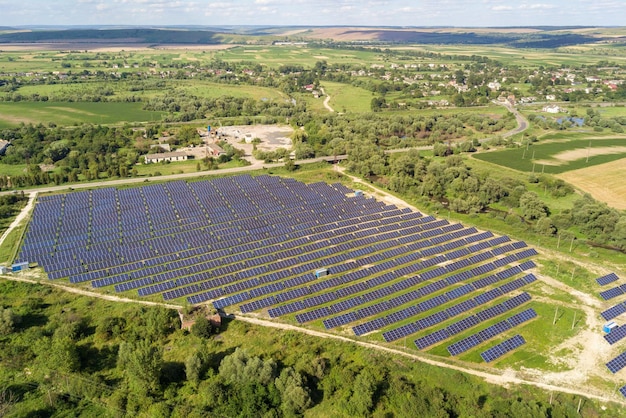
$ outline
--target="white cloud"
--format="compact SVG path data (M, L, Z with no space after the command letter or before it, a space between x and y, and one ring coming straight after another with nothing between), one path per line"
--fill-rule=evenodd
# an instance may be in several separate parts
M494 11L508 11L513 10L513 7L509 6L499 5L500 6L495 6L491 7L491 10Z

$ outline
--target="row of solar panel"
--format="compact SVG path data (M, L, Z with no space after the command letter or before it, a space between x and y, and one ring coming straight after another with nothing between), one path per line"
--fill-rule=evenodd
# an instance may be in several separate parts
M491 362L513 350L518 348L526 343L523 337L518 334L498 344L481 353L481 356L485 362Z
M422 264L417 263L382 275L379 279L373 278L363 283L364 288L342 289L336 292L332 292L328 293L333 300L353 294L358 293L370 288L396 279L404 275L416 272L421 268ZM417 252L409 255L407 260L403 257L398 257L398 253L394 251L389 253L388 257L393 257L393 260L387 262L388 264L379 265L381 270L404 264L409 261L421 258L424 254ZM345 275L342 279L343 283L352 282L366 277L371 274L370 269L356 271ZM359 300L363 298L368 301L377 299L389 293L382 294L391 288L384 288L374 291L371 295L367 294L363 295ZM401 283L395 285L394 292L404 288ZM281 309L276 307L275 315L280 316ZM249 306L241 306L242 311L248 311ZM453 236L458 236L462 235L462 231L457 231ZM465 230L465 233L475 232L475 229ZM308 300L304 300L305 305L312 306ZM413 250L411 245L404 248L408 250ZM367 260L364 264L370 264L371 260ZM333 267L331 271L335 272L337 267ZM462 243L467 242L463 238ZM413 284L419 283L415 281ZM315 289L314 291L322 289Z
M610 372L614 374L616 373L623 368L626 367L626 352L623 352L613 359L606 363L606 365Z
M141 252L143 253L141 254L145 259L146 255L145 252ZM184 249L183 251L185 251ZM189 251L188 249L187 251Z
M390 325L408 318L426 310L430 309L451 300L449 294L445 294L435 299L422 302L415 306L411 306L400 311L395 312L385 317L385 325ZM503 290L499 287L479 295L474 298L475 306L481 305L503 294ZM509 284L504 285L507 292L511 291L535 280L534 275L528 275L520 281L514 281ZM367 322L353 327L353 330L357 336L369 332L377 328L372 329L374 325ZM388 335L384 334L382 335L388 342L405 336L391 330ZM517 273L524 272L519 265L506 270ZM416 299L424 296L423 292L414 291L414 295ZM500 280L504 280L506 277L499 279L497 275L493 275L493 284ZM527 268L532 268L534 264L527 264ZM465 309L470 309L470 306L464 305ZM502 276L512 277L508 273ZM474 286L475 290L480 288ZM456 295L458 293L453 293L452 296ZM409 329L404 330L409 332Z
M456 335L480 323L502 314L531 300L529 293L524 292L499 304L495 305L455 322L444 328L419 338L415 342L416 346L420 349L426 348L451 336ZM463 310L460 312L448 309L441 311L439 317L444 318L438 322L417 321L394 330L383 333L383 337L387 342L391 342L435 325L453 317L460 313L468 311L482 305L477 302L476 298L463 301ZM520 288L529 282L535 276L527 277L518 280L518 288ZM500 296L507 293L500 293Z
M145 254L143 254L142 255L145 259Z
M601 316L607 321L612 319L626 312L626 302L620 302L620 303L602 312L601 311Z
M626 337L626 326L620 326L622 327L618 327L611 329L610 333L604 335L605 340L611 345L612 345L619 341L625 337Z
M622 285L600 292L600 296L605 300L609 300L618 296L622 295L626 293L626 284L622 284Z
M494 324L447 347L448 352L453 356L457 356L490 339L519 325L538 316L534 310L531 308L514 315L507 319Z

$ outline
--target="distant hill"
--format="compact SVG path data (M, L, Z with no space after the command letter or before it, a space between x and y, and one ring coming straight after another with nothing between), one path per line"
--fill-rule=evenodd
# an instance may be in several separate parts
M48 42L92 42L101 43L110 42L131 44L135 43L150 44L220 44L219 33L211 31L191 30L182 30L130 28L128 29L108 29L104 30L84 29L48 30L0 34L0 43L25 43Z
M436 31L415 29L378 29L374 28L358 29L347 28L343 31L334 33L340 39L363 40L402 44L406 43L417 44L459 44L478 45L499 44L519 48L555 48L564 46L598 42L603 38L576 33L547 33L535 28L533 32L525 33L500 30L492 32L487 28L477 29L475 32L467 28L463 33L457 29L440 29Z
M605 39L605 33L598 31L591 33L584 32L595 28L576 27L455 28L387 27L367 27L273 26L175 27L72 27L45 27L31 28L17 32L0 33L0 43L83 43L148 44L152 45L167 44L216 44L236 42L244 42L250 38L262 42L274 40L278 37L317 40L332 40L338 42L361 42L393 44L456 44L479 45L496 44L519 48L555 48L564 46L597 42Z

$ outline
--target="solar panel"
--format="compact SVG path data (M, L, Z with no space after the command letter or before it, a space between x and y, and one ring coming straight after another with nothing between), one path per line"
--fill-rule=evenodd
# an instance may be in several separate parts
M451 345L447 347L448 352L453 356L456 356L463 353L480 344L481 342L476 335L472 335Z
M517 326L538 316L535 310L531 308L528 309L510 317L507 320L512 327Z
M621 295L625 293L624 292L621 288L622 287L614 287L614 288L604 291L600 292L600 296L605 300L609 300L616 297Z
M618 327L611 329L610 333L604 335L605 340L611 345L612 345L619 341L625 337L626 337L626 326L620 326L622 327Z
M626 303L622 302L602 312L601 315L607 321L612 319L626 312Z
M455 335L460 333L476 325L480 322L478 318L472 315L454 323L448 326L446 329L449 335Z
M618 280L620 278L614 273L610 273L606 275L598 278L596 280L599 285L603 286Z
M446 329L445 328L436 331L423 337L418 338L414 342L418 349L422 350L432 345L434 345L450 337Z
M523 337L519 335L515 335L515 336L502 342L502 343L496 345L481 353L481 356L485 362L490 362L495 360L505 354L517 348L526 343Z
M626 398L626 385L624 386L622 386L619 390L619 391L622 395L623 396Z
M623 352L615 358L609 361L606 365L610 372L614 374L626 366L626 352Z

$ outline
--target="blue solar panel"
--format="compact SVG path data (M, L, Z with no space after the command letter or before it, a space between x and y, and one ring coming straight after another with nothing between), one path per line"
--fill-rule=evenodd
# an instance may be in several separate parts
M461 354L480 344L481 342L476 335L472 335L451 345L447 347L448 352L453 356Z
M501 343L496 345L481 353L481 356L485 362L490 362L495 360L505 354L517 348L526 343L526 342L522 336L516 334L513 338L508 339Z
M626 303L622 302L602 312L601 314L604 319L608 321L626 312Z
M414 342L418 349L422 350L430 346L438 343L450 337L446 329L445 328L436 331L423 337L418 338Z
M619 390L619 391L622 395L623 396L626 398L626 385L624 386L622 386Z
M626 352L623 352L615 358L609 361L606 365L610 372L614 374L626 366Z
M618 280L619 278L615 273L611 273L604 276L597 278L596 280L599 285L603 286Z
M517 326L538 316L535 310L531 308L528 309L510 317L507 320L512 327Z
M605 300L608 300L624 294L624 291L620 288L622 287L614 287L614 288L604 291L600 292L600 296Z
M455 335L460 333L476 325L480 322L477 317L472 315L454 323L450 325L446 328L449 335Z
M626 326L622 326L620 327L612 328L609 334L604 335L605 340L610 344L612 345L619 341L625 337L626 337Z

